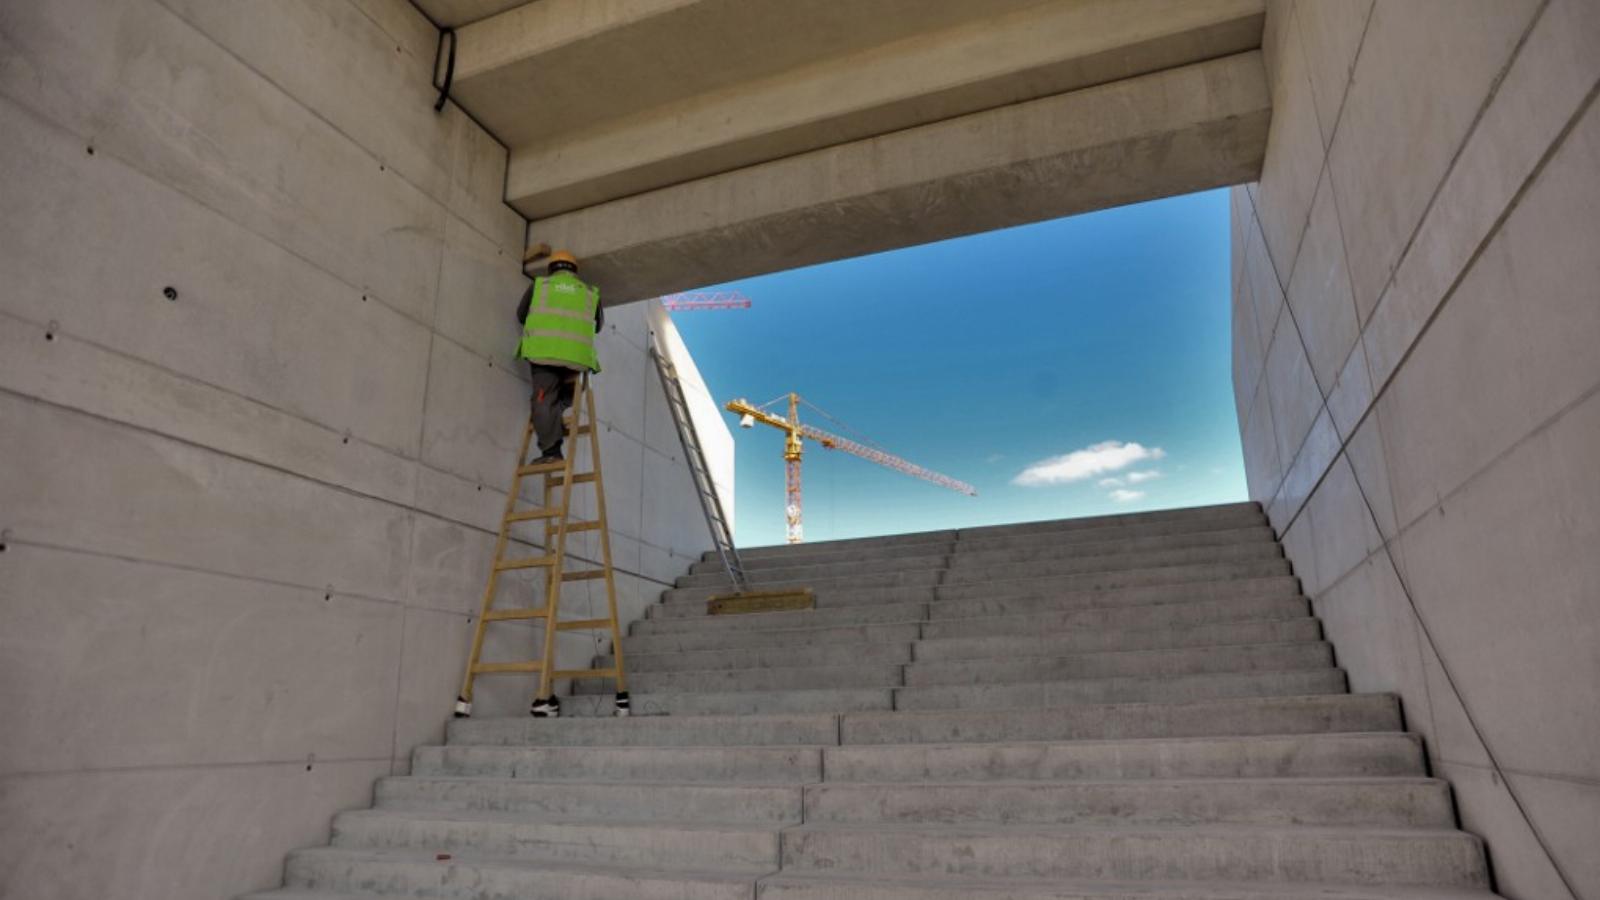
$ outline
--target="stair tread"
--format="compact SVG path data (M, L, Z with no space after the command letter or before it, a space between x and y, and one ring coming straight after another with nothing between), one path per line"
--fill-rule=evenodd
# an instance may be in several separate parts
M406 862L456 862L479 866L547 872L598 873L636 878L645 877L667 880L698 881L725 881L747 884L752 876L775 871L771 866L736 867L727 869L688 869L645 866L623 862L581 863L522 859L491 855L480 855L454 850L449 851L451 860L435 861L435 850L426 849L323 846L293 851L298 856L326 856L347 859Z
M939 897L982 897L984 892L993 892L1011 900L1024 890L1037 889L1041 898L1058 896L1064 900L1075 900L1080 897L1132 898L1217 898L1258 897L1268 900L1488 900L1498 896L1486 890L1427 886L1265 882L1085 881L1055 878L992 879L943 874L925 877L863 873L846 873L781 871L762 880L763 885L845 885L865 887L907 888Z

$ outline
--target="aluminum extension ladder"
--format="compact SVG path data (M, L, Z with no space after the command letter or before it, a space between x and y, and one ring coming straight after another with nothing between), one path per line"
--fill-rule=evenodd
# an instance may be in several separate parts
M746 577L728 525L721 501L711 477L697 432L693 423L675 366L659 348L656 342L652 340L650 354L663 386L674 423L692 473L697 493L717 552L736 592L745 592L748 587Z
M475 679L480 675L536 673L539 677L534 703L535 715L557 715L559 707L552 694L554 679L608 678L616 680L616 715L627 716L629 707L605 499L594 395L588 372L576 380L570 414L563 419L566 455L562 461L536 465L527 463L534 430L531 415L525 427L514 475L509 489L491 567L455 712L456 717L470 717ZM534 660L485 662L481 658L486 630L492 622L543 620L542 655ZM556 634L575 630L607 630L612 642L612 666L602 669L555 669ZM526 569L544 569L545 605L531 608L494 608L501 573ZM561 620L562 586L576 581L604 579L608 614L603 618ZM567 544L569 534L598 531L601 550L600 568L568 569ZM506 553L514 526L532 521L543 524L543 555L507 558ZM572 520L572 489L583 484L594 484L597 515L594 521ZM543 476L543 504L518 511L524 477ZM589 440L591 469L582 473L574 472L579 438ZM547 704L555 704L555 712L546 712Z

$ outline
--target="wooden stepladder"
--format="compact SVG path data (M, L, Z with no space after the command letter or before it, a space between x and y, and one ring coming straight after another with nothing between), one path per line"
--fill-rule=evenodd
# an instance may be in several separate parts
M616 715L630 714L620 630L594 398L588 372L577 378L571 412L563 421L565 456L562 461L535 465L527 462L534 432L531 415L524 430L515 471L507 497L491 567L455 713L456 717L470 717L475 679L480 675L536 673L539 677L532 713L539 717L559 715L559 701L553 697L553 682L558 679L609 678L616 680ZM481 659L486 630L492 622L544 620L541 657L531 660L486 662ZM556 634L576 630L608 630L612 644L612 666L604 669L555 669ZM545 573L545 605L531 608L494 608L501 573L524 569L542 569ZM606 591L607 617L563 620L560 616L563 587L570 582L604 579ZM601 553L600 568L574 569L568 567L567 541L570 534L598 531ZM543 523L543 555L508 558L506 554L514 526L532 522ZM573 489L582 484L594 485L597 517L592 521L573 521ZM518 510L524 477L543 476L542 505ZM575 472L579 439L588 438L591 471Z

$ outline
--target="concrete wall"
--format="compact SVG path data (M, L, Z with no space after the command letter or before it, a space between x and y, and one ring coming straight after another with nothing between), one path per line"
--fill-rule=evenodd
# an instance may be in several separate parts
M506 151L453 106L435 116L429 80L436 32L405 0L51 0L0 0L0 601L0 897L216 898L278 884L285 850L324 842L331 813L368 804L374 777L406 769L413 746L438 739L457 686L526 405L526 370L511 358L525 222L502 202ZM639 304L608 310L599 383L611 518L625 614L635 614L709 542L646 347L650 329L669 327L659 309ZM528 679L485 679L479 709L521 712L530 693ZM504 657L529 654L532 632L507 625L490 643ZM562 653L575 663L595 648L573 633ZM731 443L719 416L702 425ZM579 594L573 613L599 601Z
M1251 495L1266 504L1356 691L1398 691L1410 727L1425 736L1435 772L1454 784L1464 826L1486 838L1500 891L1512 898L1600 898L1600 626L1600 307L1600 112L1593 104L1600 67L1600 4L1582 0L1300 0L1269 7L1265 46L1275 118L1260 182L1234 191L1235 379Z

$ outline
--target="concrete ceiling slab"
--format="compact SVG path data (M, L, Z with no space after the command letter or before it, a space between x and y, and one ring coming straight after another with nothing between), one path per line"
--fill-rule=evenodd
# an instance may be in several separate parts
M1258 175L1265 150L1271 103L1260 53L1251 52L986 111L753 166L533 222L530 239L570 248L583 260L585 276L602 285L607 303L627 302L703 285L1114 206L1248 181Z
M1069 3L1048 3L827 58L764 78L733 83L585 130L552 130L512 153L506 199L528 218L538 218L795 154L996 107L1246 51L1260 45L1264 16L1261 0L1080 0Z
M425 14L435 24L447 27L459 27L497 14L525 4L529 0L412 0L413 4Z

